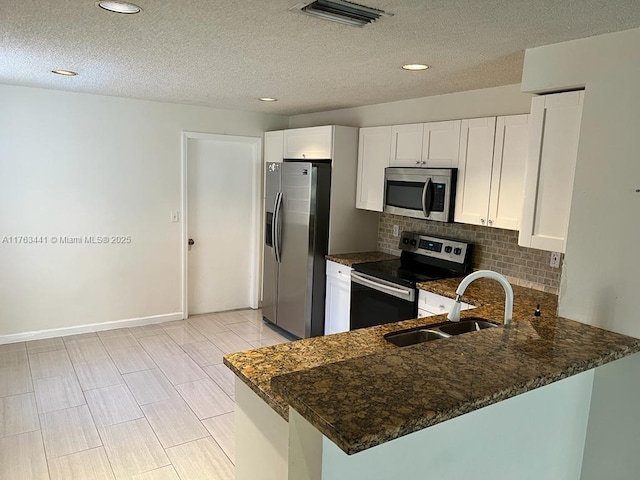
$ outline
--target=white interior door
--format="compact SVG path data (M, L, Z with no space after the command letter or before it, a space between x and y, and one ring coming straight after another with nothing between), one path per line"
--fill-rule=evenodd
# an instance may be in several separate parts
M187 238L193 240L193 245L187 246L187 311L189 315L249 307L257 308L257 281L259 268L257 264L260 257L259 226L260 198L260 139L218 135L186 134L186 178Z

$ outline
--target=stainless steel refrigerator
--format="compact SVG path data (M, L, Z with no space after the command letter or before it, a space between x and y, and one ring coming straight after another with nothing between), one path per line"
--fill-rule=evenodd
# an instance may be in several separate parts
M331 161L294 161L296 162L266 163L265 235L263 295L263 318L299 338L323 335L324 330L325 272L325 256L328 252L331 175Z

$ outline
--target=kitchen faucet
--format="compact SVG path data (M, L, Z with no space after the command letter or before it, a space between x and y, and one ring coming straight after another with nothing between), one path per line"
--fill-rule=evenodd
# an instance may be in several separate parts
M504 288L506 296L505 304L504 325L510 324L512 319L513 303L513 290L510 284L504 276L493 271L487 270L478 270L465 277L460 283L456 291L456 297L454 305L447 317L448 320L456 322L460 322L461 297L464 293L467 287L475 280L479 278L491 278L497 280Z

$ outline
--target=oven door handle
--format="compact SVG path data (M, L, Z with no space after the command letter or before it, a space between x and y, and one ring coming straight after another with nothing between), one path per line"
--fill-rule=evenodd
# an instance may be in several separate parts
M430 208L432 201L432 187L431 189L432 184L431 177L425 183L422 194L422 209L425 217L429 217L430 213Z
M415 297L415 289L406 289L393 287L384 283L382 283L373 277L352 271L351 274L351 280L356 283L369 287L378 291L392 295L400 298L404 298L408 301L414 301Z

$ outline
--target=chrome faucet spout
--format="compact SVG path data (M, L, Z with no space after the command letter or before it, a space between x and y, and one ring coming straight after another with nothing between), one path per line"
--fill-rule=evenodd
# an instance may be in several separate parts
M479 278L490 278L496 280L503 286L505 293L505 305L504 324L506 325L511 324L513 308L513 290L510 284L504 276L496 272L488 270L480 270L470 274L461 281L456 291L456 300L453 308L449 313L447 317L450 321L460 321L461 298L468 286L475 280Z

